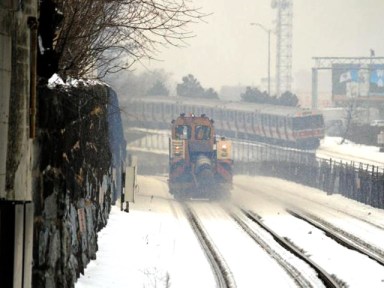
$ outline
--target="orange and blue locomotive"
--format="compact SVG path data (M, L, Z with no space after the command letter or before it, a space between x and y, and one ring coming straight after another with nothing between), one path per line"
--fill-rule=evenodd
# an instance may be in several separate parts
M196 116L192 114L187 116L183 112L177 119L172 121L171 136L169 140L169 189L176 199L198 198L211 199L222 199L228 197L232 186L232 173L233 161L231 155L231 141L221 138L217 140L212 119L209 119L206 115Z

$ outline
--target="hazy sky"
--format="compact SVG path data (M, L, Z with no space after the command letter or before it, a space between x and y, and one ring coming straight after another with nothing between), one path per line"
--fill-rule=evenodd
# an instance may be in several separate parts
M153 62L148 65L149 68L163 68L172 74L175 81L181 82L181 77L190 73L194 75L205 88L212 87L219 91L222 85L259 85L261 78L267 76L267 60L268 50L267 33L249 23L257 22L274 30L277 11L271 8L271 0L242 0L238 1L228 0L194 0L195 6L202 7L204 12L214 14L206 18L207 23L200 23L189 27L197 34L195 38L188 40L188 47L163 49L157 57L163 60L162 62ZM293 42L292 74L295 79L300 79L300 75L309 74L314 63L311 57L330 56L369 56L371 48L375 50L377 56L384 56L384 0L293 0ZM271 40L271 75L275 76L275 66L276 44L275 37L272 33ZM293 87L298 87L301 82L296 80Z

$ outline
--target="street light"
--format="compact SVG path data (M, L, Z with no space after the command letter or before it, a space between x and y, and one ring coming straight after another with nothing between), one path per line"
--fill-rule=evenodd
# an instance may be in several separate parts
M270 64L271 60L270 45L270 41L271 29L267 29L266 27L259 23L250 23L250 25L259 27L260 28L267 33L268 33L268 95L271 96L270 89L270 80L271 82L270 73Z

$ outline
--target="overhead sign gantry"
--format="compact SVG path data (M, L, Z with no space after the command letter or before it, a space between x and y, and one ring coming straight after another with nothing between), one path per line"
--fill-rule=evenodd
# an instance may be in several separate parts
M369 102L384 101L384 57L375 57L373 52L371 49L371 57L313 57L315 64L312 70L312 108L314 109L318 108L318 74L319 70L330 70L332 73L332 102L340 102L347 101L352 98L361 101Z

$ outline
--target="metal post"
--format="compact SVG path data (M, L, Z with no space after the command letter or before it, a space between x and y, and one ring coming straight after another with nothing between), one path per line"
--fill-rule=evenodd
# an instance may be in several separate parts
M317 109L318 105L318 71L316 68L312 68L312 99L311 103L312 105L312 109Z
M123 161L121 163L121 183L120 200L120 207L121 211L123 211L125 199L125 190L126 174L125 165Z
M270 89L271 80L270 75L271 56L270 53L271 55L270 46L271 31L269 28L268 33L268 95L271 96Z
M268 34L268 95L271 96L270 85L271 79L270 74L271 56L271 49L270 44L271 38L270 40L271 33L271 29L267 29L266 27L259 23L250 23L250 25L259 27Z

